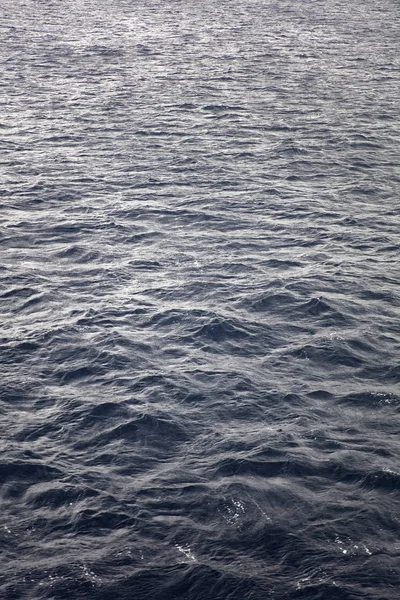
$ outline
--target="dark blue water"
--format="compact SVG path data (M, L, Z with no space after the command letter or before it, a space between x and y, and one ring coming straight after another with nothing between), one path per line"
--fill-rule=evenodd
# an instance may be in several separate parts
M400 317L400 149L400 5L394 0L171 1L97 0L3 0L0 19L1 99L0 433L0 598L7 600L397 600L400 596Z

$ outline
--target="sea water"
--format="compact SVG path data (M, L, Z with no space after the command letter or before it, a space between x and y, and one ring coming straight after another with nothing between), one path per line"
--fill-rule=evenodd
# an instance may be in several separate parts
M399 236L400 8L396 0L164 0L2 0L0 27L1 90L0 95L1 224L0 299L1 320L0 595L5 600L398 600L400 593L400 486L399 413L400 345Z

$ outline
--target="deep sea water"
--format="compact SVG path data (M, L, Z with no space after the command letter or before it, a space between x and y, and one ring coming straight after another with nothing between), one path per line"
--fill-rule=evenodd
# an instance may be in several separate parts
M5 600L362 600L397 600L400 596L400 477L399 418L400 406L399 235L400 7L395 0L170 1L98 0L41 1L3 0L0 27L2 77L0 125L1 192L0 299L1 320L0 595Z

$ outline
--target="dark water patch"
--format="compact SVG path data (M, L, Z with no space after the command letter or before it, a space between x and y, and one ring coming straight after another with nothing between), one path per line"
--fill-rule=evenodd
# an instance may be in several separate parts
M72 521L61 528L66 528L71 531L74 535L85 535L102 536L106 534L111 530L125 529L134 527L137 521L128 515L121 512L109 511L101 511L89 509L84 509L76 514Z
M378 490L391 493L391 492L395 492L400 489L400 473L388 471L389 470L378 470L367 474L362 480L362 487L368 489L374 490Z
M55 439L60 438L63 431L62 419L58 416L53 418L50 422L43 422L45 419L40 420L40 416L34 424L24 424L20 430L15 433L14 439L20 442L32 443L42 438L51 438ZM38 402L36 408L39 410L44 408L44 404L47 406L54 406L54 402L50 401L46 402Z
M19 304L20 305L14 308L15 312L29 312L37 310L38 306L45 301L50 298L45 294L41 293L42 294L32 295L26 301Z
M392 406L396 408L400 405L400 397L395 394L383 392L367 392L361 393L349 394L338 399L337 403L353 406L364 409L374 409L387 406Z
M140 260L136 261L132 261L131 265L136 269L151 270L158 269L162 267L162 264L158 261L151 261Z
M58 485L52 486L47 486L47 489L42 489L43 486L39 486L37 485L30 488L27 493L25 499L30 506L34 509L39 508L57 509L61 507L67 507L78 501L83 501L88 498L95 498L99 495L98 491L89 488L74 486L70 486L67 484L62 486Z
M217 470L217 476L225 478L234 477L245 478L249 477L275 479L283 481L287 478L301 479L314 478L309 480L309 485L323 491L333 481L363 489L374 490L386 493L396 492L399 485L399 474L388 470L376 470L365 472L361 469L346 467L344 463L333 460L328 460L315 463L297 460L289 455L283 456L284 452L277 451L267 454L263 453L249 458L227 459L221 462Z
M298 299L295 295L288 292L280 292L276 293L272 293L265 295L258 299L255 299L252 303L252 308L257 311L277 310L281 310L285 306L290 306L295 305Z
M348 348L347 344L338 340L336 343L332 343L329 339L324 344L312 345L308 344L295 350L290 353L293 357L314 362L316 365L320 365L324 364L334 368L338 366L343 366L353 368L359 368L363 366L364 360L353 351Z
M50 481L57 478L62 475L62 471L55 467L54 467L40 463L28 461L24 462L20 461L3 461L0 465L0 479L3 483L12 480L19 480L27 483L27 484L40 481Z
M400 366L396 364L391 365L373 366L366 368L361 371L360 376L367 379L373 379L384 382L387 384L398 384L400 380Z
M194 333L195 337L198 337L217 342L228 340L242 340L248 337L249 333L241 326L239 326L231 319L214 318L204 325Z
M129 412L124 406L119 403L111 402L104 402L92 407L89 413L85 418L82 424L84 426L89 426L97 425L101 421L105 421L109 422L110 419L115 418L120 419L128 416Z
M1 294L0 298L28 298L39 293L37 289L32 288L28 287L23 287L21 288L13 288Z
M331 307L329 305L326 301L321 298L313 298L304 305L304 307L308 313L312 316L319 316L322 314L332 311Z
M67 248L62 250L57 253L57 257L61 259L68 259L78 263L86 263L92 261L97 260L101 258L101 254L97 251L93 252L93 251L83 247L76 245L72 245Z
M188 438L185 428L170 418L164 418L147 414L143 414L132 420L126 422L115 427L106 429L100 433L95 434L75 444L75 450L83 450L89 447L98 448L116 442L121 445L138 442L145 445L150 445L155 448L159 446L174 448L175 445L184 443Z
M316 390L308 394L309 398L313 398L325 400L330 400L334 398L334 395L327 391L323 390Z
M104 368L100 370L99 367L79 366L79 367L68 369L59 369L56 374L57 379L58 379L65 385L73 382L84 381L90 380L97 377L101 377L105 372Z
M301 267L304 265L300 261L284 260L275 259L271 259L266 262L267 267L274 268L281 270L284 269L296 268L297 267Z
M35 353L40 349L40 345L34 342L26 341L14 344L10 344L9 340L4 340L1 344L0 364L14 364L23 363Z
M132 591L139 600L146 600L151 597L160 600L166 597L199 600L207 593L217 600L224 598L262 598L263 589L250 578L244 578L237 575L204 565L174 565L176 566L141 571L115 589L124 598L128 598Z

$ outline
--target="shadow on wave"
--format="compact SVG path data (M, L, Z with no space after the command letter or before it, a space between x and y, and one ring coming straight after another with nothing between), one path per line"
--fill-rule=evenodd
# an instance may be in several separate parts
M327 460L314 463L292 459L288 454L285 459L279 459L279 452L275 460L265 460L262 456L242 459L229 458L221 462L215 471L217 477L249 477L299 479L314 478L318 485L322 489L328 486L333 482L339 483L352 484L364 489L392 492L400 490L400 473L381 468L365 471L349 468L335 460Z

